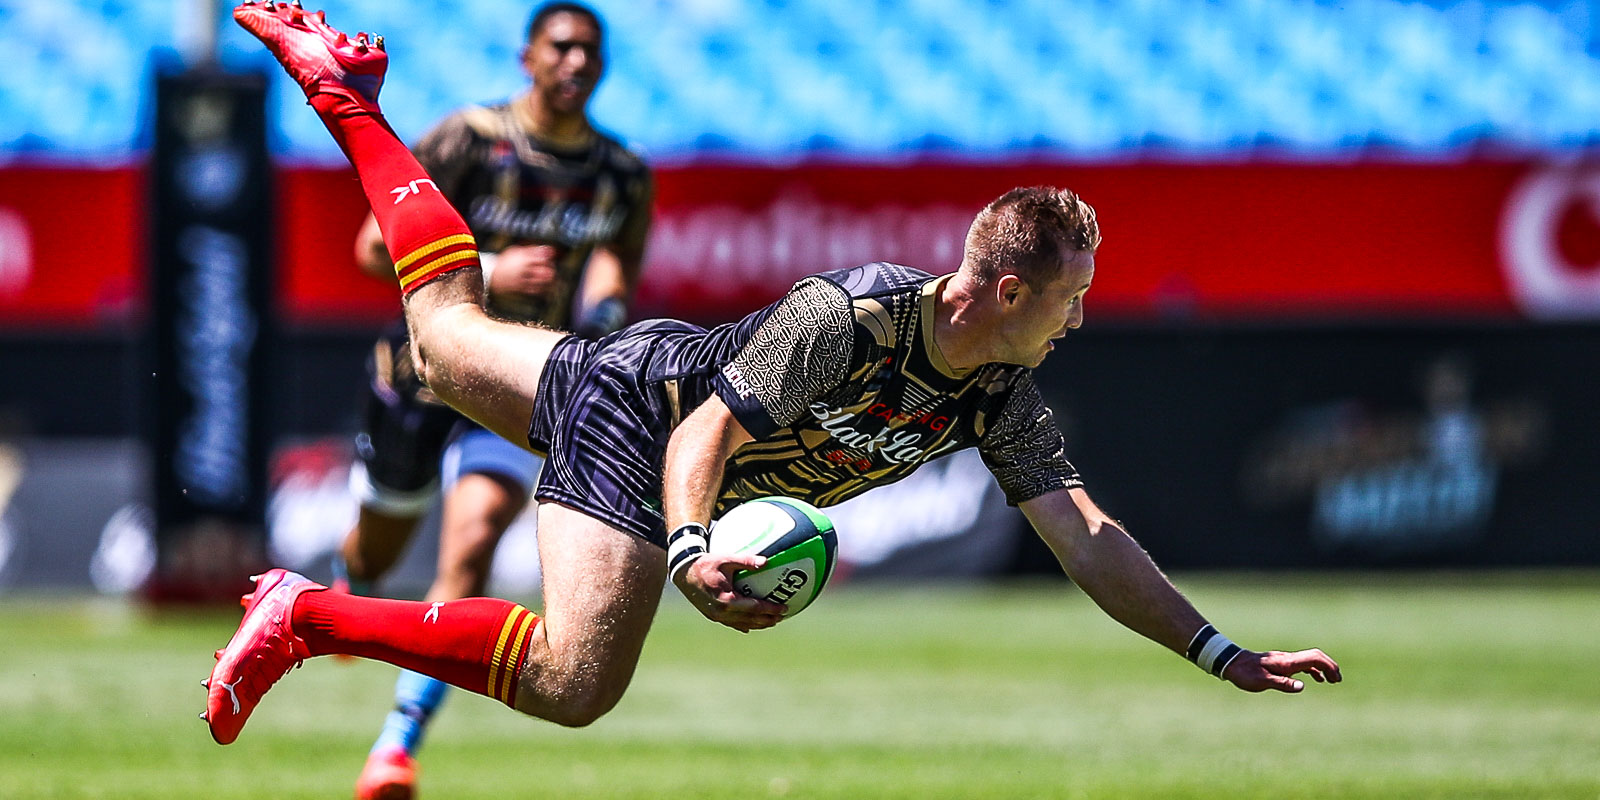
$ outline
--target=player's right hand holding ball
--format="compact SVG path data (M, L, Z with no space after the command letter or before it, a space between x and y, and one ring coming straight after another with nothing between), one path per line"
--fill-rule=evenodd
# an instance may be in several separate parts
M744 596L735 588L733 577L739 571L761 569L767 560L759 555L707 553L698 557L694 562L674 576L674 582L694 606L709 619L743 632L771 627L784 618L785 606L761 598Z

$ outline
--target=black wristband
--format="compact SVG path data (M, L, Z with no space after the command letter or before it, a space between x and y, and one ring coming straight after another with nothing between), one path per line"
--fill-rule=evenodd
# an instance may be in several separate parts
M668 561L669 575L675 580L680 572L706 553L709 546L709 535L705 526L697 523L688 523L674 530L668 537Z
M1202 669L1221 679L1223 672L1231 661L1241 653L1243 649L1221 634L1211 624L1205 624L1193 637L1186 651L1186 657Z

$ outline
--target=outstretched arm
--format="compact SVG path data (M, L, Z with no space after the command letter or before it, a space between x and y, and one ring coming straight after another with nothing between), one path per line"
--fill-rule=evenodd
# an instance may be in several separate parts
M1021 509L1057 557L1070 578L1111 617L1132 630L1206 667L1221 671L1219 677L1247 691L1275 690L1292 693L1301 691L1305 684L1291 676L1304 672L1319 682L1337 682L1342 678L1338 665L1319 649L1294 652L1231 650L1226 639L1216 635L1199 612L1184 598L1138 544L1117 523L1102 512L1081 488L1058 490L1020 504Z

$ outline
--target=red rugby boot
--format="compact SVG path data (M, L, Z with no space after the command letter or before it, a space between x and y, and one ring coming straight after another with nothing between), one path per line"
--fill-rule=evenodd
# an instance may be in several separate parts
M275 569L251 579L257 582L256 591L244 597L246 611L239 627L227 645L216 653L217 661L210 678L202 683L208 688L207 711L200 716L208 722L213 739L223 745L233 742L263 695L280 678L310 655L306 645L291 629L291 613L295 600L305 591L326 588L296 573Z
M415 794L416 770L415 759L398 745L371 752L355 787L355 800L412 800Z
M298 0L291 3L247 0L233 9L234 20L262 41L309 97L320 92L346 96L367 111L378 113L377 99L388 63L382 37L359 32L353 40L327 24L324 11L306 12Z

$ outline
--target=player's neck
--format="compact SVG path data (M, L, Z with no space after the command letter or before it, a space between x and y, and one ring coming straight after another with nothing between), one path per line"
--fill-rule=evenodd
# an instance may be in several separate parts
M991 360L986 345L990 324L986 318L985 307L977 293L960 272L947 279L939 291L935 307L934 342L951 368L963 372L977 367Z
M528 132L545 144L562 149L576 149L589 145L594 132L586 113L580 111L576 113L564 113L552 108L539 97L536 91L529 91L518 98L516 105L519 118Z

